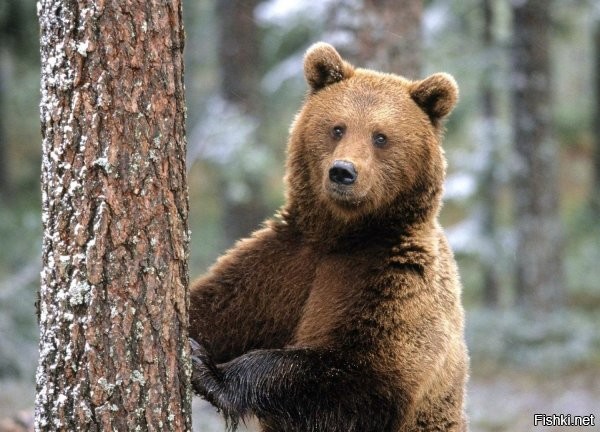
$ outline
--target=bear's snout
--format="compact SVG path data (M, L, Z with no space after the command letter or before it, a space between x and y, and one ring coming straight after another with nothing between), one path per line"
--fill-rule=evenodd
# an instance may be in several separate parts
M355 167L353 163L347 161L341 160L337 160L333 162L333 163L329 171L329 179L333 182L337 184L344 185L351 185L356 181L358 174Z

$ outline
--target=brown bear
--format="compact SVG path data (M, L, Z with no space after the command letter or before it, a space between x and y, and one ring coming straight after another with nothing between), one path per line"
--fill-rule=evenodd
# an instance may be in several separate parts
M453 255L437 220L445 175L445 160L441 146L442 122L457 102L458 90L454 78L440 72L420 81L353 67L329 44L317 43L307 51L303 65L310 92L290 131L286 178L286 202L277 215L249 238L240 241L191 287L190 336L200 344L193 343L193 384L195 391L220 409L234 429L241 417L256 416L265 432L364 432L465 431L464 391L469 361L464 340L461 288Z

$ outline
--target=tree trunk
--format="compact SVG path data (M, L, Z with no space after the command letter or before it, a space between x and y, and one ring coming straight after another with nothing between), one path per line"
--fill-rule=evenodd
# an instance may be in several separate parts
M516 286L517 302L543 309L551 309L563 302L563 272L562 268L563 236L559 213L558 163L559 157L557 144L553 137L551 99L552 90L550 52L551 2L544 0L531 0L523 2L513 2L512 82L514 141L516 154L515 193L515 217L517 240Z
M40 431L175 431L190 430L190 361L187 338L188 279L187 268L188 244L187 215L188 210L185 159L184 100L182 52L184 39L180 1L123 1L41 0L38 5L41 30L42 82L41 118L43 141L42 185L43 255L39 312L41 332L36 401L36 429Z
M493 85L495 69L494 54L497 50L493 29L495 20L492 0L482 0L481 4L483 15L483 32L482 36L483 52L485 56L481 87L481 100L483 119L482 125L483 131L481 145L485 146L486 152L485 164L480 181L480 193L482 209L482 232L486 246L481 257L483 276L483 300L485 305L489 307L497 307L499 303L498 258L497 207L500 193L500 186L497 171L497 167L499 163L498 150L499 143L498 134L498 124L497 101L496 93Z
M240 114L249 118L251 123L257 123L262 114L262 107L259 88L260 68L260 49L257 24L253 14L259 0L217 0L217 12L220 23L219 52L220 73L221 79L220 92L227 103L233 105ZM224 161L220 183L221 190L219 194L222 200L224 236L227 248L236 241L254 231L268 214L264 201L263 184L264 173L247 165L243 158L245 154L257 151L260 147L257 132L254 128L244 139L243 145L235 155L236 161Z
M363 67L369 67L404 76L410 79L420 78L422 66L422 22L423 0L405 0L400 4L394 0L360 0L358 1L344 1L334 4L331 9L332 19L328 20L336 30L341 30L352 35L352 42L346 46L340 47L340 51L357 65Z

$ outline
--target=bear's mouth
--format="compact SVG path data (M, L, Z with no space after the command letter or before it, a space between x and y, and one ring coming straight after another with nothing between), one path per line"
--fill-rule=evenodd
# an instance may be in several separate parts
M333 183L328 183L326 190L328 197L337 204L343 207L352 208L360 206L365 200L366 192L359 192L355 185L350 186Z

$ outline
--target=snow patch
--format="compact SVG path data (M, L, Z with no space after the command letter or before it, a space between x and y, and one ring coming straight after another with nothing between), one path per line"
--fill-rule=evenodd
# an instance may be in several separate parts
M445 183L444 190L444 199L449 200L464 200L473 196L476 191L477 183L475 177L470 173L464 172L460 172L448 176Z
M428 43L432 42L447 26L449 21L448 17L452 17L452 12L450 9L450 3L437 2L424 9L423 16L423 31Z
M478 253L478 243L474 240L478 237L480 222L474 218L470 219L466 219L459 223L445 230L449 242L453 250L457 253Z
M289 27L295 25L299 19L307 18L314 20L316 16L323 20L330 5L333 0L324 0L317 2L310 0L298 0L293 2L286 0L270 0L259 4L256 8L254 13L255 17L260 24L267 25L274 25L282 27Z
M188 164L200 158L223 165L230 164L239 159L239 154L248 142L258 126L258 120L245 114L235 105L230 103L221 97L216 96L211 99L207 105L211 107L210 111L205 117L192 131L190 135L188 150ZM234 128L223 128L223 123L237 126Z
M271 69L264 77L261 82L261 85L264 90L269 93L274 93L288 80L298 78L298 71L302 70L303 58L303 53L298 53L291 56L281 62Z

